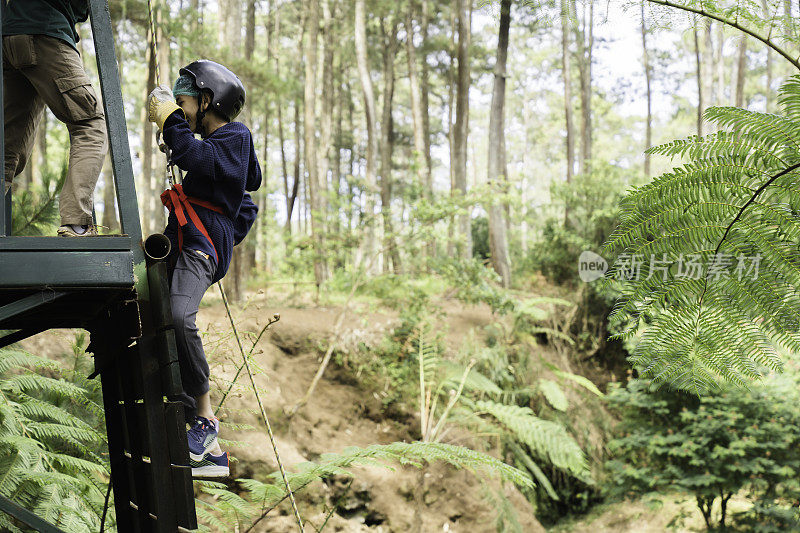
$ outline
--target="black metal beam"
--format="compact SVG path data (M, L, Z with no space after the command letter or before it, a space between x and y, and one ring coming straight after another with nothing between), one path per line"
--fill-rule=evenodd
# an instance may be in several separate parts
M7 335L0 337L0 348L3 348L49 329L52 326L46 325L39 327L22 329Z
M17 252L0 249L0 282L3 288L70 287L81 288L101 288L134 287L134 274L133 256L131 251L64 251L60 252L44 251Z
M43 305L49 304L59 298L64 296L69 293L49 290L44 290L0 307L0 325L8 319L15 316L35 309Z
M0 130L0 161L0 170L3 174L3 184L0 188L0 237L4 237L11 234L11 227L10 220L11 216L10 199L11 199L10 190L8 195L5 194L5 151L4 126ZM3 78L3 69L0 67L0 103L4 103L3 89L4 85ZM0 105L0 124L4 125L4 105ZM3 55L2 46L0 46L0 65L3 65ZM2 9L0 9L0 27L2 27Z
M122 231L131 237L139 250L139 255L133 258L136 264L145 259L139 244L143 238L139 218L132 163L118 67L115 55L115 46L107 0L90 0L91 24L109 139L110 151Z
M5 194L4 200L0 202L0 210L4 210L4 214L0 220L0 237L11 234L12 230L12 193L10 189L7 194ZM2 82L2 74L0 74L0 85ZM4 164L2 162L3 157L0 157L0 164ZM0 118L2 118L2 110L0 110ZM2 94L2 89L0 89L0 94ZM2 188L6 188L4 184ZM2 59L0 56L0 62ZM0 142L2 142L1 138Z
M20 506L14 502L0 495L0 511L5 512L26 525L41 533L66 533L65 531L43 520L31 512Z

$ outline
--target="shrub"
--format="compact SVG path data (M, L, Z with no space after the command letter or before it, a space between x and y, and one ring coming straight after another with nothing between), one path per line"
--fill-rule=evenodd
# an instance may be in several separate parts
M715 394L701 397L665 390L655 391L649 381L633 380L624 387L613 387L607 399L623 418L619 427L620 436L608 444L615 458L606 464L613 474L611 493L628 495L679 490L694 495L708 528L725 527L728 500L734 495L746 489L749 498L764 508L796 500L800 492L798 477L800 470L800 412L797 405L796 383L787 377L779 377L754 386L750 390L727 387ZM718 520L713 518L712 512L719 500Z

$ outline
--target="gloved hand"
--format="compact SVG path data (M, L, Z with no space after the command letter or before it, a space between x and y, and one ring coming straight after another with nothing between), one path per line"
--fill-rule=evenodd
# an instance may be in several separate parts
M166 85L162 85L155 88L150 94L148 98L148 120L157 124L159 129L163 131L164 123L169 116L178 109L182 112L181 108L177 105L170 89Z

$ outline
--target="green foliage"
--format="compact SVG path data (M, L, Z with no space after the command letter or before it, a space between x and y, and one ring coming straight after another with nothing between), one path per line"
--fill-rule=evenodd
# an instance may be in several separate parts
M473 252L473 258L485 264L489 261L491 255L489 245L489 231L488 218L484 216L471 219L471 233Z
M652 383L644 380L632 380L624 387L615 387L608 396L609 403L622 417L618 438L608 444L614 457L607 465L613 475L610 494L626 495L673 491L682 491L694 495L709 528L725 525L727 500L746 489L749 497L761 505L748 514L750 520L760 513L767 514L790 504L800 497L800 415L796 382L784 377L771 379L749 391L729 386L717 393L699 398L682 393L655 389ZM720 510L715 523L713 508L718 500Z
M781 90L781 117L734 108L709 108L706 119L717 124L722 131L702 138L692 137L652 148L651 153L688 159L687 163L655 179L652 183L633 190L621 203L621 222L607 243L605 251L617 257L606 279L620 281L621 295L609 320L619 329L619 337L629 341L642 333L631 360L644 377L699 393L715 389L718 376L740 385L783 366L777 348L800 351L797 329L800 322L800 259L797 244L800 239L800 197L797 186L800 160L800 77L790 77ZM666 259L666 273L651 258Z
M72 382L66 379L73 374L52 361L17 350L3 349L0 353L0 494L15 501L44 519L71 532L93 532L98 530L103 507L107 466L101 454L105 447L102 420L91 415L102 411L95 388L80 381ZM21 531L8 516L0 513L0 530ZM84 356L81 348L76 350L76 367Z
M490 306L494 313L505 314L514 308L515 303L509 292L502 289L499 283L499 276L492 270L476 259L447 258L434 261L433 267L435 272L442 276L455 291L455 296L466 303L485 303Z
M294 494L316 481L339 475L354 476L350 468L357 465L377 466L395 470L396 464L420 467L435 461L443 461L459 469L466 469L481 477L487 474L499 475L502 480L511 482L522 488L532 488L532 481L527 474L489 455L463 447L449 444L417 441L409 443L399 442L383 445L371 445L365 448L349 447L338 453L325 453L315 462L307 462L297 465L295 471L286 473L288 483ZM288 496L285 485L278 470L269 475L265 481L250 479L237 479L238 484L244 489L244 497L229 491L224 484L204 481L197 484L202 492L214 497L214 506L202 500L198 500L198 517L206 525L228 532L234 523L245 528L257 517L263 518Z
M530 408L496 403L489 401L482 400L475 402L475 408L490 415L519 441L525 444L539 457L547 460L555 466L576 476L588 479L589 475L587 462L582 451L572 437L568 435L563 425L538 418Z
M543 222L542 237L530 250L521 268L539 270L548 280L560 284L573 284L579 281L576 267L581 252L585 250L596 250L606 240L613 230L618 210L617 204L627 183L627 174L621 168L596 161L592 173L588 175L577 175L571 183L552 183L551 194L559 215L549 217ZM568 208L570 213L569 220L565 222L563 212Z
M58 206L57 202L58 194L62 187L67 174L67 165L65 160L59 174L46 171L41 174L42 183L25 190L14 190L12 201L12 231L14 235L41 235L50 233L54 234L58 219Z
M425 442L397 442L385 445L371 445L365 448L348 447L340 454L323 454L317 462L300 463L297 468L297 472L288 473L287 477L292 490L296 490L318 479L334 475L352 475L348 468L355 465L366 465L379 466L394 469L388 462L420 467L427 463L443 461L459 469L463 468L476 473L480 471L498 474L503 480L512 482L521 487L532 487L532 481L527 474L488 455L468 448L443 443ZM266 506L272 506L282 500L286 493L279 472L270 475L270 484L254 480L239 480L250 494L253 501L262 502Z

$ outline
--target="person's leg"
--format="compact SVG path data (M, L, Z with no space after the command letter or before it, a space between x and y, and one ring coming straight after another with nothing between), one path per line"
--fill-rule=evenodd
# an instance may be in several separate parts
M206 418L210 420L216 418L210 400L210 392L207 392L195 398L198 416ZM223 452L217 441L209 450L212 455L219 455Z
M196 322L196 316L204 293L210 287L214 272L213 260L209 260L190 250L183 250L179 255L172 276L170 288L171 305L183 387L186 394L196 399L209 392L209 370ZM197 404L197 414L201 416L201 406Z
M37 61L36 67L23 71L27 78L56 117L66 125L70 135L70 152L68 173L59 198L59 206L62 225L83 225L92 224L93 192L100 173L107 149L107 139L104 114L87 75L78 52L64 41L43 35L35 35L33 40Z
M170 289L172 311L183 387L186 396L194 398L194 405L190 405L184 400L185 407L196 409L196 414L216 424L209 395L209 369L196 323L196 317L203 294L210 286L216 269L213 260L202 256L191 250L184 250L179 255L175 266L172 272ZM202 442L193 447L192 436L201 440L205 438L201 428L190 430L190 450L194 456L202 456L206 450L218 455L221 451L216 441ZM200 422L201 426L206 423Z
M14 177L21 173L25 167L32 150L37 126L41 119L45 103L25 76L23 71L35 68L37 59L33 48L33 36L20 35L3 37L3 74L5 162L4 175L7 189Z

